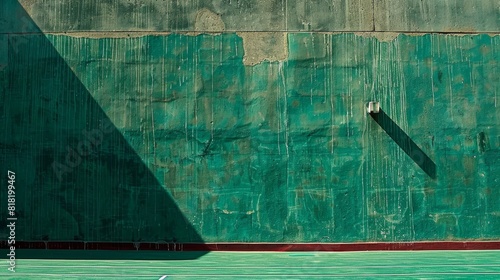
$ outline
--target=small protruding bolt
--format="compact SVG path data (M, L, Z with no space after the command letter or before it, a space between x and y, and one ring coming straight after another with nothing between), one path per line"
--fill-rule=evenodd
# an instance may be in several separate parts
M374 101L370 101L367 105L367 113L379 113L380 109L380 107L379 102Z

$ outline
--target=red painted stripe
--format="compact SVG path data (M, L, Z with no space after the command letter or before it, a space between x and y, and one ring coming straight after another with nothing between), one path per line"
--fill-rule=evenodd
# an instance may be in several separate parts
M389 242L385 243L379 242L357 243L135 243L125 242L121 243L111 242L58 242L54 241L46 242L36 242L16 241L15 249L44 249L67 250L137 250L160 251L333 251L379 251L396 250L400 251L413 250L496 250L500 249L500 241L448 241L426 242ZM0 249L7 249L11 246L5 241L0 241Z

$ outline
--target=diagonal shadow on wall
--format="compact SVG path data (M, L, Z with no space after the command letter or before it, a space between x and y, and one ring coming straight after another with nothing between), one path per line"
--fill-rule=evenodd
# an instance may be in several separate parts
M0 136L1 172L6 174L9 169L16 173L16 216L18 220L16 235L17 241L78 242L129 242L137 244L141 242L164 243L203 243L202 239L180 210L164 186L156 178L114 125L65 61L17 1L9 0L2 3L4 16L1 23L8 30L0 36L7 39L8 48L1 51L8 54L8 63L0 71L3 83L1 90L3 102L0 106L0 124L4 133ZM2 216L7 216L6 192L0 192ZM171 255L170 259L200 257L205 252L192 252L181 256ZM2 223L1 236L7 236L7 227ZM1 185L7 185L6 176L1 175Z
M380 108L378 113L370 113L370 115L380 126L395 142L425 173L433 179L436 179L436 164L430 159L428 155L424 153L412 139Z

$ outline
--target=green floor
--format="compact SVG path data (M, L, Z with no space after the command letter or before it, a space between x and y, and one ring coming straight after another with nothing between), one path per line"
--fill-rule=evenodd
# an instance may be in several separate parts
M282 253L256 252L212 252L193 260L155 260L163 253L147 252L120 252L114 260L50 259L18 259L15 273L9 272L5 264L0 274L0 279L157 279L167 275L164 279L235 279L239 278L252 279L320 279L352 277L366 279L378 278L405 279L432 279L441 278L464 279L486 278L495 279L500 278L500 251L423 251L411 252L404 252L286 252ZM193 254L187 253L168 254L167 258L178 257L182 259L188 258ZM126 260L128 254L136 260ZM102 259L106 256L98 252ZM139 254L143 260L137 260Z

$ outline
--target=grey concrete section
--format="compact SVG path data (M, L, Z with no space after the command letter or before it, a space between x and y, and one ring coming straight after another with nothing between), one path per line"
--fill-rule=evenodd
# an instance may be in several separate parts
M500 28L500 0L483 0L479 1L461 0L286 0L136 0L88 0L82 1L60 0L19 0L29 14L44 32L85 32L89 31L106 32L124 31L171 32L195 31L200 32L284 31L297 32L303 31L350 32L386 31L405 32L498 32ZM9 26L1 21L4 17L0 17L0 33L15 33L38 32L35 26ZM12 13L16 0L2 0L0 3L1 13Z
M373 0L368 0L289 0L287 4L287 30L312 31L373 31Z
M222 20L226 31L371 31L373 27L372 0L330 0L326 1L292 0L169 0L162 1L152 0L91 0L81 1L59 0L19 0L40 27L45 32L106 31L199 31L214 32L210 25L197 23L197 19L211 13L218 15ZM200 26L207 26L206 30L200 30Z
M207 15L215 14L221 18L227 31L273 31L285 29L285 2L281 0L247 0L243 1L229 0L168 0L164 1L150 0L138 0L134 1L120 0L91 0L81 1L59 0L47 0L35 1L19 0L44 32L100 31L200 31L212 32L216 31L211 26L204 23L197 22L197 20L207 18ZM200 30L205 26L207 30Z
M207 0L205 1L200 1L210 9L211 5L215 12L221 14L222 19L226 25L226 29L230 31L281 31L286 29L286 0Z
M396 31L439 32L496 32L500 31L500 0L438 0L375 0L375 25L377 31Z

